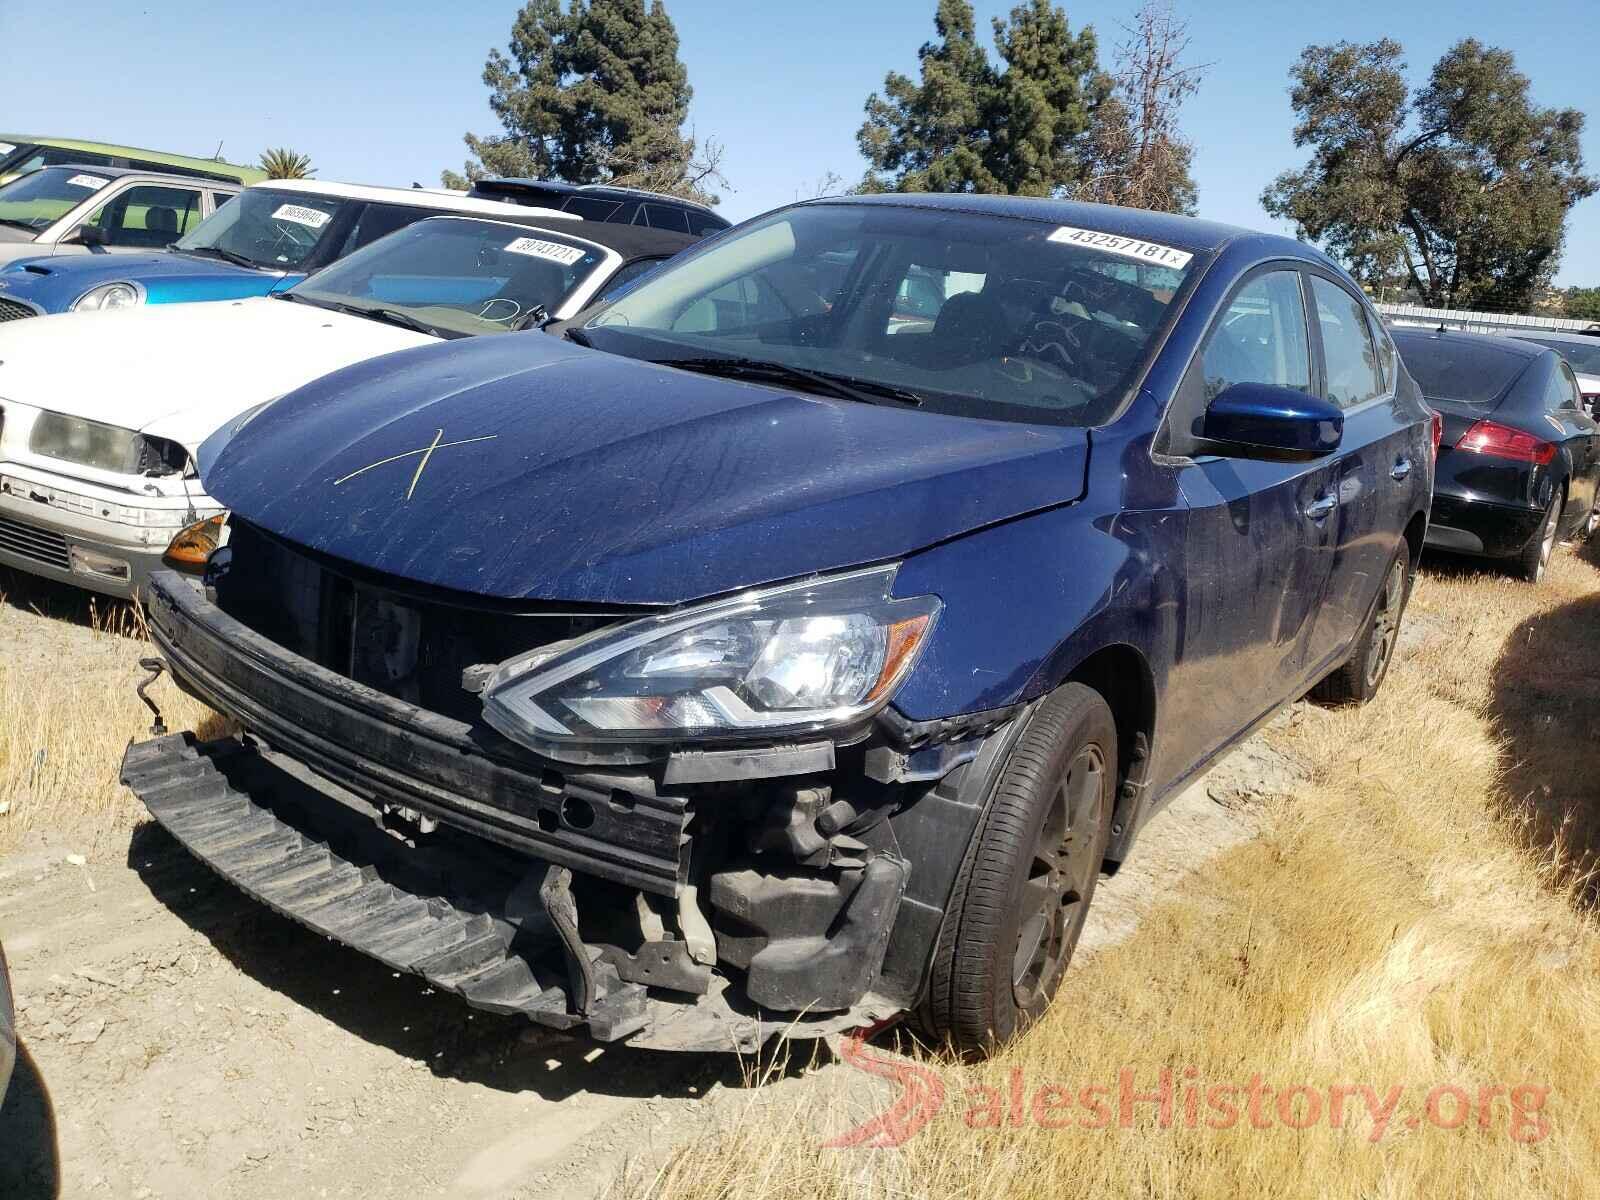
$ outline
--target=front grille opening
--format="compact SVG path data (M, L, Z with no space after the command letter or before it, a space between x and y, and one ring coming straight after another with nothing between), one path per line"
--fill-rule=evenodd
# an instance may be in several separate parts
M215 581L216 601L223 611L291 652L409 704L473 724L481 718L481 698L463 688L462 671L471 666L494 663L643 615L646 610L585 610L580 606L541 604L506 606L469 596L447 596L375 578L278 539L235 516L230 527L231 568Z

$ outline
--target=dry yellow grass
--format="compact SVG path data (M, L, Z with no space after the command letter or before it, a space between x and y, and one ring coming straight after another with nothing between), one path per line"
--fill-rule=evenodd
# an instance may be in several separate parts
M150 716L133 691L142 674L136 660L151 652L136 608L10 574L0 577L0 853L14 845L31 829L73 838L88 851L139 821L145 810L118 782L118 768L127 742L149 736ZM221 727L214 713L180 692L165 678L152 690L172 730Z
M1126 941L1073 968L1049 1017L991 1063L973 1067L928 1060L944 1087L944 1109L899 1149L822 1147L867 1111L858 1086L841 1108L839 1086L803 1088L752 1105L744 1121L718 1130L618 1185L627 1195L664 1197L1037 1196L1239 1197L1590 1196L1600 1189L1600 1037L1600 931L1589 908L1600 774L1600 574L1582 553L1564 553L1539 591L1492 574L1442 569L1421 578L1411 615L1432 628L1429 640L1391 675L1378 701L1363 710L1313 711L1273 737L1311 769L1310 784L1266 812L1262 835L1191 875ZM1154 1092L1163 1069L1173 1072L1173 1117L1163 1129L1157 1102L1137 1102L1124 1129L1118 1102L1123 1070L1137 1092ZM1318 1120L1303 1130L1286 1127L1277 1093L1297 1085L1317 1090ZM1066 1127L1044 1130L1032 1115L1032 1096L1048 1084L1064 1086L1068 1107L1041 1111ZM1380 1112L1398 1087L1388 1120L1374 1120L1359 1085L1371 1086ZM1311 1098L1297 1094L1286 1111L1297 1122L1310 1116ZM1021 1125L1010 1124L1013 1078L1024 1094ZM1255 1079L1268 1089L1252 1122L1247 1091ZM1001 1128L971 1128L987 1119L989 1098L998 1096ZM1216 1096L1240 1110L1230 1127L1209 1089L1234 1086ZM1098 1119L1086 1101L1106 1104L1109 1128L1084 1128ZM1342 1126L1331 1127L1332 1094L1342 1085Z

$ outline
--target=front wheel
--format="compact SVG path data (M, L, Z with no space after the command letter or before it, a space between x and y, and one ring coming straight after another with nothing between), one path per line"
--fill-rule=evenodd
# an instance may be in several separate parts
M1005 762L954 887L931 967L929 995L922 1012L922 1024L935 1041L967 1056L987 1054L1038 1019L1048 1007L1080 937L1104 859L1117 785L1117 735L1112 713L1098 692L1071 682L1056 691L1036 709Z
M1347 660L1319 683L1311 692L1311 699L1326 704L1365 704L1375 696L1387 673L1397 646L1401 622L1411 586L1411 562L1408 545L1402 544L1391 563L1382 588Z

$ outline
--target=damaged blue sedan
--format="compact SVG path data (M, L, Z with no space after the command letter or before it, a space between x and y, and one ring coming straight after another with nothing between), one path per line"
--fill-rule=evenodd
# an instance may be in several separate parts
M1363 293L1327 257L1297 242L1170 215L1052 201L966 196L880 196L799 203L708 241L562 330L407 350L336 372L242 419L201 457L205 490L230 510L203 582L158 573L149 592L159 669L244 729L214 742L171 733L129 747L122 778L190 851L266 905L480 1007L639 1046L746 1051L774 1035L813 1036L909 1014L934 1043L981 1055L1037 1020L1059 988L1101 875L1118 869L1147 819L1228 748L1302 694L1341 704L1370 700L1388 671L1426 525L1439 428Z

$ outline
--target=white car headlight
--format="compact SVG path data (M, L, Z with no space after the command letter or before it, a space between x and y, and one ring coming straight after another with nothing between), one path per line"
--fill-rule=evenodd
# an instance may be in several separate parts
M817 732L858 723L882 708L915 663L941 608L937 597L891 598L894 566L770 588L629 623L505 661L488 678L483 691L485 719L509 738L556 759L586 758L598 751L622 761L638 761L663 744L763 740Z
M106 311L136 307L144 304L146 297L145 289L134 281L120 281L101 285L91 289L78 298L71 306L71 311Z

